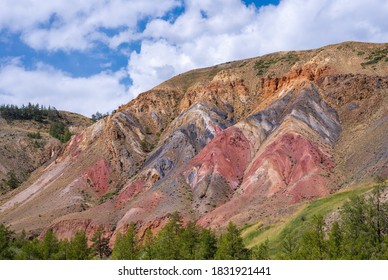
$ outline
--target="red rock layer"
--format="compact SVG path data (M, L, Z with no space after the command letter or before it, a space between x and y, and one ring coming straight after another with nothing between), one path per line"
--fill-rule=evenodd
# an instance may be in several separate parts
M100 160L92 167L88 169L85 175L85 180L87 185L95 192L100 196L104 195L108 190L109 188L109 169L105 160Z
M276 141L269 145L261 155L255 159L251 167L247 172L243 185L245 189L253 188L262 181L262 177L253 178L259 173L263 174L265 173L274 172L279 180L276 184L272 184L264 193L268 197L280 192L285 192L291 195L293 202L298 202L303 197L320 197L328 193L328 189L325 184L325 180L318 179L321 175L325 175L330 170L335 167L335 163L326 155L320 150L318 146L297 133L286 133ZM273 173L268 175L274 176Z
M313 143L298 134L289 132L285 134L266 147L264 151L255 158L244 177L241 187L230 201L219 207L199 220L197 223L205 227L209 226L213 227L224 224L229 220L238 219L245 222L251 218L258 219L257 206L261 204L261 207L270 201L283 204L284 206L299 202L303 199L308 199L325 196L329 193L328 181L326 177L330 170L335 167L335 163Z
M137 194L142 191L145 185L145 181L141 180L137 180L124 189L117 197L115 201L115 206L117 207L121 207L123 206L129 201Z
M222 176L229 184L232 188L236 188L242 178L244 171L248 164L250 159L250 144L248 140L238 128L234 127L231 127L219 133L190 163L191 170L185 173L192 171L197 175L191 185L194 187L204 178L208 175L216 173Z

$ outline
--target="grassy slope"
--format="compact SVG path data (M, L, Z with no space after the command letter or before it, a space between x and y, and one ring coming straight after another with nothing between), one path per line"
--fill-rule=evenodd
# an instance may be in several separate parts
M270 241L271 255L275 256L278 252L277 248L287 233L296 234L302 230L305 222L310 220L315 215L321 214L325 217L339 208L353 195L359 195L369 191L374 187L371 185L367 185L356 188L342 191L324 198L303 204L293 215L268 227L264 227L259 223L251 225L242 230L242 235L246 246L250 248L263 242L267 239Z

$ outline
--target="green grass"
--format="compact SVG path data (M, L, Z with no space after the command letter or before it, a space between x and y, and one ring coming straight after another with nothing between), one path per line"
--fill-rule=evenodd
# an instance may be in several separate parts
M305 223L311 219L314 215L323 215L324 217L341 207L352 195L359 195L371 190L374 187L370 185L366 185L358 188L337 193L324 198L303 204L293 215L275 223L268 227L263 227L261 223L254 224L246 227L242 230L242 235L245 244L249 249L263 242L267 239L270 241L270 252L272 256L276 256L279 252L278 246L287 234L296 235L303 230Z
M263 227L262 223L260 222L256 224L251 225L242 230L242 236L244 240L245 245L249 248L251 248L263 242L268 238L271 242L274 237L279 236L282 231L290 220L294 219L298 215L306 208L307 204L303 204L294 214L289 217L286 217L274 223L269 226Z
M376 64L380 62L380 61L387 62L388 60L388 47L384 48L378 49L370 53L371 54L367 57L365 57L366 62L362 63L361 62L361 66L366 67L364 66Z
M183 92L187 92L189 88L196 84L197 82L206 80L211 81L214 77L220 70L218 67L210 67L212 68L201 69L193 71L189 71L172 79L176 80L176 83L181 85Z
M295 64L299 59L298 55L293 52L289 52L286 54L281 56L270 58L262 58L258 59L255 63L254 68L257 72L256 73L257 76L261 76L265 74L271 66L281 62L289 64L291 66Z

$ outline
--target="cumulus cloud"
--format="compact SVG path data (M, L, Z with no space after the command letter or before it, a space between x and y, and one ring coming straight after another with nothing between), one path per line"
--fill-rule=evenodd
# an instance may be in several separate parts
M118 105L125 104L131 98L126 89L119 81L126 77L126 72L122 70L115 72L105 72L86 78L76 78L55 69L51 66L43 64L37 64L33 70L29 70L24 68L16 58L2 65L0 72L0 97L1 103L22 105L28 102L43 104L47 106L54 106L62 110L66 110L81 113L89 116L97 111L104 112L115 109Z
M149 89L154 86L176 74L176 72L182 72L192 67L193 63L189 54L184 53L181 49L171 45L165 40L162 39L157 41L151 41L147 40L143 41L141 51L140 53L132 52L129 60L128 71L133 83L131 87L131 93L134 95Z
M75 0L49 1L31 0L3 0L0 6L0 30L5 29L15 32L20 32L21 36L25 43L35 49L52 51L63 50L69 51L78 50L84 51L94 46L94 43L106 35L101 30L122 28L125 30L137 30L137 25L140 20L149 17L154 18L162 16L168 11L173 8L180 5L180 1L176 0L149 0L145 1L141 0L85 0L81 1ZM113 35L112 40L114 41L113 46L117 46L119 37ZM124 37L122 38L127 40L130 38Z
M147 90L173 76L193 68L204 67L228 61L252 57L275 51L308 49L349 40L377 42L388 42L388 36L388 2L384 0L281 0L278 6L270 5L259 7L253 5L247 6L240 0L148 0L93 0L75 1L3 0L0 5L0 30L7 30L21 34L22 40L34 49L54 52L60 50L70 52L74 50L86 52L94 48L96 44L104 44L113 51L119 51L128 56L128 68L115 72L105 72L86 78L78 78L54 69L35 68L30 71L18 63L3 65L0 72L0 97L10 102L25 99L35 102L47 102L62 108L86 113L83 108L87 102L93 108L88 114L96 110L105 111L102 107L125 102L143 91ZM122 43L129 45L135 41L140 43L140 50L120 49ZM124 78L130 78L133 83L128 89L120 82ZM181 6L180 12L172 11ZM109 67L108 63L101 67Z
M283 50L296 50L314 48L333 43L352 40L359 41L382 42L388 41L388 22L386 18L388 11L388 3L383 0L360 1L344 0L282 0L278 6L270 5L257 8L253 6L248 7L238 0L187 0L185 12L173 22L161 19L151 20L144 31L138 36L144 36L140 53L132 53L129 62L129 74L133 79L136 86L132 89L134 93L153 86L162 81L166 76L160 74L158 70L161 65L173 75L192 68L208 66L228 61L256 56L271 52Z

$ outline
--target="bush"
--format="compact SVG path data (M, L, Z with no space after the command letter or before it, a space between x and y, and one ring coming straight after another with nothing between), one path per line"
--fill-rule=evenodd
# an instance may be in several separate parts
M62 142L64 143L70 140L70 139L72 135L68 128L61 122L54 122L50 127L49 134L53 137L57 138L58 139Z
M40 139L42 138L40 132L35 132L37 133L27 133L27 135L29 138L36 139Z
M20 184L20 183L15 174L12 170L7 173L8 180L5 183L5 185L9 186L12 189L16 189Z

